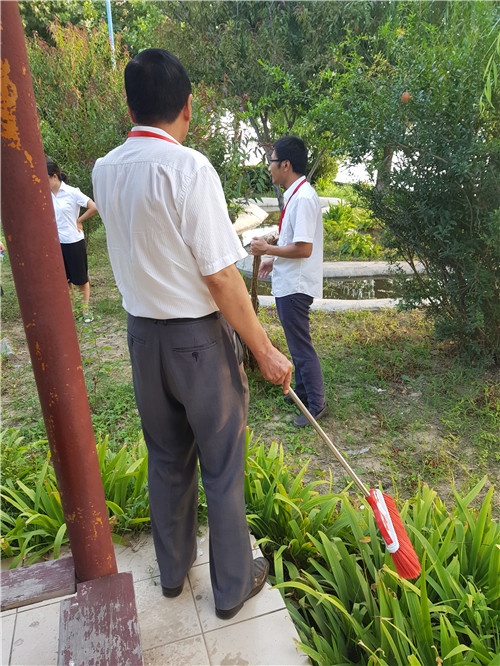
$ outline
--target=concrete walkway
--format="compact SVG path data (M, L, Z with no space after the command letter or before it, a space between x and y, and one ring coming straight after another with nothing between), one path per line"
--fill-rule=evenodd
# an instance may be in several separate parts
M198 539L198 558L190 571L182 595L171 600L162 596L158 570L151 535L146 532L136 538L130 547L116 546L115 551L119 572L132 571L143 654L145 666L237 666L245 664L249 666L310 666L309 658L296 647L298 635L279 591L267 585L257 596L245 603L243 609L231 620L219 620L215 614L209 574L207 533ZM2 644L2 666L57 666L60 606L60 598L28 606L3 612L1 616ZM254 548L255 557L261 555L260 548ZM105 666L126 666L126 664L106 664Z

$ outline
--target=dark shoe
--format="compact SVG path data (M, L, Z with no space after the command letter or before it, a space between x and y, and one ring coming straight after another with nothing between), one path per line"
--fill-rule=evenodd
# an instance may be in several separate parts
M295 405L295 403L291 396L287 393L284 397L284 401L288 404L292 404ZM301 395L297 394L298 397L307 408L308 405L307 395Z
M269 570L269 562L263 557L258 557L253 560L254 572L254 584L249 594L244 601L231 609L226 610L216 609L216 615L218 618L227 620L233 618L241 609L246 601L258 594L264 586L266 581Z
M305 415L301 413L294 421L294 425L301 428L311 424ZM328 405L325 403L324 407L320 411L316 413L311 412L312 416L314 417L316 421L320 420L324 416L325 416L328 410Z
M169 588L162 586L162 590L163 596L170 598L174 598L178 596L182 593L184 584L184 581L180 586L173 588Z

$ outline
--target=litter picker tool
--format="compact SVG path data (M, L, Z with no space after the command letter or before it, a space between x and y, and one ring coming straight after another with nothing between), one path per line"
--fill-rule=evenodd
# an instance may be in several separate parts
M418 557L407 534L393 498L376 489L368 489L357 475L341 453L335 446L291 387L289 393L295 403L333 453L338 461L343 467L361 491L373 510L374 516L387 548L391 555L397 572L402 578L413 579L419 576L421 567Z

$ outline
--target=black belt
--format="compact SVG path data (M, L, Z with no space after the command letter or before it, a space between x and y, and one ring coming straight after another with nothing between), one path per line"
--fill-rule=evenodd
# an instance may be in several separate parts
M209 319L216 319L219 315L219 311L215 311L211 313L202 317L194 318L181 318L159 319L153 319L152 321L156 324L161 324L165 325L173 323L190 323L198 321L201 321Z

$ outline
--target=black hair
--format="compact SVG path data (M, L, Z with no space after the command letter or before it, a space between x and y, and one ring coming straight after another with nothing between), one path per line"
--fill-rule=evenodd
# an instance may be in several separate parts
M49 177L57 175L60 181L67 183L67 174L61 171L58 165L54 162L48 159L46 161L47 169Z
M299 175L305 175L307 167L307 160L308 156L306 147L302 139L297 136L284 136L274 142L273 147L277 157L281 161L286 160L290 161L293 171Z
M177 57L164 49L147 49L136 55L126 66L124 76L127 102L134 115L136 122L140 124L149 124L162 121L171 123L177 118L185 105L191 92L191 83L186 71Z

